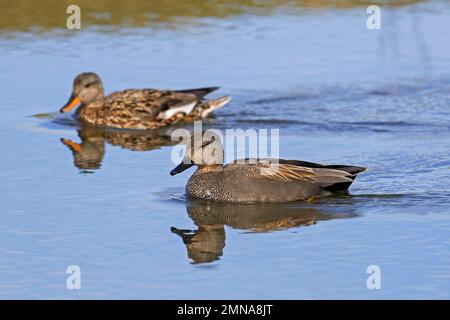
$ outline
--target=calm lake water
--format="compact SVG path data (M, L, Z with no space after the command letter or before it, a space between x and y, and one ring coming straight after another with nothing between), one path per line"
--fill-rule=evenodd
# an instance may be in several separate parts
M379 299L406 298L450 298L450 4L446 1L419 1L395 7L382 7L382 30L369 31L366 26L366 6L350 5L343 8L302 4L292 7L282 2L270 8L232 7L200 8L187 17L172 19L161 13L157 22L146 24L140 20L153 17L140 15L138 21L108 21L108 8L96 8L97 21L89 15L81 31L64 31L65 9L49 24L40 11L36 24L26 19L38 8L23 7L28 14L11 21L9 13L0 27L0 145L1 149L0 190L0 298L158 298L205 299L235 298L296 299L335 298ZM128 88L151 87L181 89L218 85L222 89L211 96L231 94L235 100L204 123L204 128L280 129L280 157L322 162L362 165L370 168L353 185L348 196L324 198L314 202L273 205L224 205L189 202L184 199L184 187L193 169L172 178L168 173L175 165L171 161L170 131L138 134L81 130L70 120L55 113L69 98L73 76L83 71L95 71L101 75L107 92ZM81 269L81 290L66 289L67 266L78 265ZM366 285L369 265L378 265L381 271L381 290L369 290ZM74 156L60 138L82 143L81 152Z

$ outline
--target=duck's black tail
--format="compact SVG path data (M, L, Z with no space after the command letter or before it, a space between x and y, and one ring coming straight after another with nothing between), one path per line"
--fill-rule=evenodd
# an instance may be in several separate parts
M325 165L324 167L331 169L339 170L347 172L351 174L353 176L350 178L354 179L355 178L357 174L361 173L367 170L367 168L363 167L356 166L338 165Z
M350 173L349 177L353 180L355 179L358 174L367 170L367 168L354 166L338 165L327 165L326 167L330 169L332 169L344 171ZM328 191L333 193L337 193L346 192L352 183L353 182L342 182L340 183L336 183L325 188L324 189Z

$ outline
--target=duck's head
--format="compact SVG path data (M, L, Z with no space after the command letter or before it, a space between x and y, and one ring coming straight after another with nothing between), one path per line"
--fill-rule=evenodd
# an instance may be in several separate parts
M186 145L186 152L183 161L169 173L172 175L176 175L195 165L202 167L211 166L223 165L224 152L220 137L212 131L208 130L206 131L192 134Z
M73 86L72 93L68 101L60 110L61 113L65 113L71 110L75 107L79 105L87 105L103 97L104 95L104 91L102 83L100 77L96 74L92 72L85 72L87 73L82 73L76 76L73 82Z

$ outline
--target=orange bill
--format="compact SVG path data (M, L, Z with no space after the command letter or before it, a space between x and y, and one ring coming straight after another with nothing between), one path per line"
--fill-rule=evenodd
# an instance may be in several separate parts
M78 105L80 104L80 99L73 94L72 94L68 101L60 110L61 113L65 113L68 112Z
M81 151L81 145L70 140L64 139L62 137L61 142L68 147L74 152L76 152L76 153Z

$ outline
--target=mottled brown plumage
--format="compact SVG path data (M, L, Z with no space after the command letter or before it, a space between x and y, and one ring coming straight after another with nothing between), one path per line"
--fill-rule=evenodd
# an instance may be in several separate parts
M94 73L82 73L74 79L72 94L67 104L60 111L67 112L79 105L75 116L83 122L95 126L129 129L156 129L182 121L190 121L204 118L213 111L223 106L230 101L231 97L223 97L215 100L203 101L204 96L218 88L207 88L177 91L149 89L132 89L115 92L105 96L103 86L99 76Z

